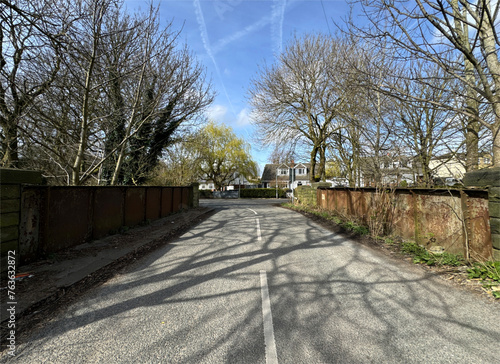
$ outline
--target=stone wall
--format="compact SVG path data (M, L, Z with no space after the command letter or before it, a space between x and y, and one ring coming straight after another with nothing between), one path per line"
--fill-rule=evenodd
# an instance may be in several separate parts
M466 173L463 180L464 184L469 187L487 188L488 192L488 202L489 218L493 251L493 256L495 260L500 261L500 167L496 167L494 168L488 168Z
M16 256L19 256L19 242L20 230L21 208L21 193L23 184L42 184L42 174L38 171L27 171L12 169L0 169L0 245L1 261L0 263L2 270L6 268L7 251L16 251ZM19 259L16 259L16 263L19 264Z

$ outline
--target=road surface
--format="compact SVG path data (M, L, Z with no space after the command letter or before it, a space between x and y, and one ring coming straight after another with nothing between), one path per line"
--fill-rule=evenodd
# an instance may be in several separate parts
M299 214L273 205L273 200L201 201L219 209L217 213L170 244L147 256L129 270L88 293L16 349L16 358L2 357L2 362L24 363L324 363L500 363L500 306L445 284L418 267L389 258L378 252L326 230Z

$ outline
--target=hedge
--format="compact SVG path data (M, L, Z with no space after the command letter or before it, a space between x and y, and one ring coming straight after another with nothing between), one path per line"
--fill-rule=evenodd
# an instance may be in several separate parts
M213 198L213 192L210 190L199 190L200 194L200 198Z
M253 189L241 189L240 192L240 197L243 198L276 198L276 189L268 188L259 188L255 189L251 188ZM286 196L286 191L282 189L278 189L278 197L281 198L285 198Z

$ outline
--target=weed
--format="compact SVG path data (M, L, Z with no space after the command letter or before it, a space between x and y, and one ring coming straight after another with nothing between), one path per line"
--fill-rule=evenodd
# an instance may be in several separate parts
M401 251L406 254L413 256L413 262L417 264L425 264L430 266L434 265L441 266L445 265L448 266L460 266L465 264L464 260L461 256L448 253L436 254L432 253L428 251L423 247L415 243L411 242L403 242L401 245Z
M469 279L478 278L485 280L488 279L495 281L500 282L500 261L496 261L496 262L474 263L472 267L467 270Z
M494 261L496 262L474 263L472 267L467 270L469 279L479 279L483 280L483 287L485 288L492 289L491 294L496 299L500 299L500 290L496 289L499 287L500 279L500 261Z
M122 234L126 234L130 229L130 227L126 226L121 226L119 229L119 233Z
M383 238L384 243L388 245L393 245L395 243L394 239L390 238Z

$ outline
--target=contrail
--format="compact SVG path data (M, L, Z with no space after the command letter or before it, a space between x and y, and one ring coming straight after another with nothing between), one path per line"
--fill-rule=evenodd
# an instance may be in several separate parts
M283 27L285 11L287 4L287 0L275 0L274 4L272 8L272 15L273 19L277 19L277 21L274 21L272 27L272 37L275 43L273 49L277 57L282 51Z
M235 116L236 114L233 105L230 99L225 86L217 63L209 41L208 33L205 20L203 14L200 3L200 0L194 0L193 3L197 20L199 27L202 40L205 49L208 55L211 59L215 67L217 75L219 79L223 89L223 91L230 105L232 111Z

